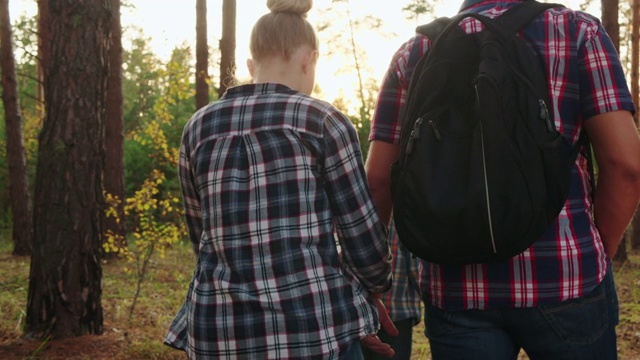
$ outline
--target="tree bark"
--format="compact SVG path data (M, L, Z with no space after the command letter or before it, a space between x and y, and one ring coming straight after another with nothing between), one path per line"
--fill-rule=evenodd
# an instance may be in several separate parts
M10 19L8 0L0 0L0 66L2 74L2 99L4 107L6 128L6 146L9 174L10 202L13 219L12 226L12 237L14 245L13 255L31 255L33 229L32 225L31 202L29 191L25 151L23 137L23 127L19 101L16 69L12 41L12 29Z
M235 72L236 28L236 0L223 0L222 21L222 37L220 43L221 58L220 69L220 86L218 92L220 98L226 91L228 87L234 83L235 79Z
M40 0L38 4L40 15L40 26L42 42L45 115L39 141L34 204L34 248L32 254L27 304L26 327L27 336L41 339L49 336L53 339L91 334L101 334L103 330L103 316L101 302L101 287L102 269L101 264L103 192L104 140L111 12L104 0L62 0L54 1Z
M602 18L602 22L603 26L610 37L615 47L619 53L620 45L620 38L619 11L619 0L601 0Z
M103 232L105 242L108 234L115 236L117 246L123 248L127 247L124 209L125 201L124 170L124 120L123 97L122 65L123 61L122 34L120 16L120 0L111 0L111 38L109 52L109 69L107 95L105 138L104 191L117 198L119 202L106 205L114 207L117 217L109 216L103 210ZM105 256L111 258L117 253L106 253Z
M209 85L208 60L207 21L207 11L206 0L197 0L196 5L196 78L196 110L206 106L209 102Z

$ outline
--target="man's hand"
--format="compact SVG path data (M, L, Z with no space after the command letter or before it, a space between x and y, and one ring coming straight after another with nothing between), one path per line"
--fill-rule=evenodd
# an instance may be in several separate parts
M360 339L362 346L367 348L373 352L380 354L389 358L391 358L396 354L392 347L388 344L384 343L379 339L377 335L373 334Z
M371 297L374 299L378 313L381 327L386 333L392 336L397 336L399 333L389 316L389 315L381 299L381 294L371 294ZM394 356L395 352L391 346L381 341L376 334L372 334L361 339L361 344L365 347L374 352L390 358Z
M389 316L389 315L381 299L381 294L373 294L372 296L374 299L379 316L379 319L381 324L381 328L388 334L392 336L397 336L399 333Z

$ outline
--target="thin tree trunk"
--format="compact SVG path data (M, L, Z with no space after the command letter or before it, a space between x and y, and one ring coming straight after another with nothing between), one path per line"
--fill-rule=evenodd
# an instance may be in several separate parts
M602 16L602 22L603 26L610 37L615 47L619 53L620 45L620 35L619 14L619 0L601 0Z
M113 197L115 201L107 206L113 207L118 217L106 216L107 212L103 210L103 233L105 241L112 235L117 247L122 248L127 247L124 208L125 193L124 180L124 123L122 69L123 56L121 23L120 18L120 0L111 0L111 39L109 51L109 70L107 95L105 142L104 188L106 193ZM106 257L113 257L113 253L105 253Z
M358 49L356 45L356 41L354 31L354 24L349 10L347 10L347 16L349 23L349 40L355 68L358 80L358 94L360 101L360 120L363 121L365 117L369 117L370 110L368 108L365 96L364 85L361 65L360 60L358 53Z
M60 338L78 336L89 333L98 334L103 333L101 252L102 240L101 216L103 201L104 128L108 71L109 36L111 17L109 8L103 0L66 1L39 1L40 25L42 43L44 90L46 111L39 142L35 189L34 214L34 245L31 263L26 320L26 335L35 338Z
M9 174L11 208L13 219L12 237L14 245L13 255L31 255L32 239L31 203L28 184L28 179L23 134L22 118L19 103L17 79L12 41L12 31L10 19L8 0L0 0L0 66L2 74L2 98L4 107L6 128L6 144Z
M199 109L205 106L209 103L209 85L208 60L207 21L207 11L206 0L197 0L196 7L196 75L196 109Z
M226 91L228 87L234 83L235 79L235 60L236 38L236 0L223 0L223 4L222 33L222 37L220 43L221 56L220 73L220 86L218 92L220 98Z
M37 26L38 28L38 48L37 71L38 80L37 95L37 103L39 104L38 113L40 121L44 121L45 109L46 106L44 92L44 67L48 62L47 55L51 52L48 48L51 43L51 34L47 33L43 30L42 26L47 23L47 14L41 10L47 5L39 3L42 1L38 1L38 12L37 16L38 20Z

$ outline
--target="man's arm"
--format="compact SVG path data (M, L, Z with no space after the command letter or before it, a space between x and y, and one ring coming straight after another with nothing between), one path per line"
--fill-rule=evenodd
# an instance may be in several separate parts
M631 114L627 111L615 111L594 116L585 121L585 128L592 143L599 170L594 202L594 218L604 244L607 255L611 258L615 255L622 238L623 234L638 206L640 195L640 139Z
M392 209L390 168L392 163L395 162L399 154L399 145L397 145L377 140L373 140L370 145L367 159L365 165L365 169L369 186L374 204L379 217L384 224L389 226L391 218Z

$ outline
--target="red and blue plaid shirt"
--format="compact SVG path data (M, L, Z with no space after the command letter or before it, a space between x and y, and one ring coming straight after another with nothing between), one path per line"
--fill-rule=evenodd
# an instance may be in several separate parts
M221 99L196 113L185 127L179 159L179 172L190 239L198 255L197 265L185 302L166 335L165 344L187 351L190 359L202 358L293 359L336 358L360 337L375 333L379 325L375 305L368 296L368 292L384 292L390 285L391 258L384 225L379 220L369 194L356 131L348 119L331 105L277 84L257 84L232 87ZM341 255L334 237L334 228L340 240Z
M419 259L411 254L407 248L398 240L397 233L393 222L389 228L389 240L391 245L393 282L390 290L382 295L382 300L390 317L393 322L412 319L414 324L419 323L422 314L421 307L421 298L419 286Z
M424 262L421 278L421 285L425 299L435 306L449 310L482 309L505 307L531 307L543 304L551 304L582 296L592 290L604 277L609 261L592 217L589 176L584 150L576 161L572 174L570 193L565 205L555 222L549 226L544 235L522 254L504 262L463 266L440 266ZM547 10L520 33L545 65L556 125L563 136L575 143L583 127L583 120L598 114L619 110L635 111L615 48L598 20L590 15L564 8ZM372 126L370 139L398 144L406 93L413 70L418 59L429 50L430 40L421 35L417 35L401 46L394 56L383 83ZM519 1L467 1L461 10L480 13L494 18ZM482 23L474 19L466 19L460 24L468 34L482 30Z

